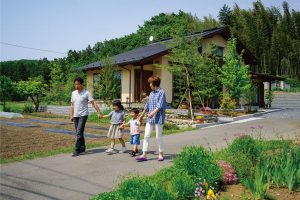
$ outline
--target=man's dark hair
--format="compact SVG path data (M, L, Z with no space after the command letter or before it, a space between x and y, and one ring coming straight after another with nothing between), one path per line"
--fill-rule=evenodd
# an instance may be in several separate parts
M78 77L74 79L74 84L76 81L79 82L81 84L85 83L84 82L84 80L80 77Z
M134 114L139 114L139 109L137 108L132 108L131 111L132 112L136 113Z

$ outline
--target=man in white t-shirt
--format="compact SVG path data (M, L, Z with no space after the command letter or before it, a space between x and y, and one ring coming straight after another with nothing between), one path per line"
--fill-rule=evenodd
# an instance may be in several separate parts
M102 118L102 115L98 106L94 100L90 92L84 89L83 84L83 79L81 78L76 78L74 81L75 90L72 93L71 99L70 118L71 122L74 122L77 137L76 141L75 150L72 156L74 156L72 157L78 156L86 150L84 135L84 130L86 122L88 118L88 103L90 102L96 110L98 114L98 119Z

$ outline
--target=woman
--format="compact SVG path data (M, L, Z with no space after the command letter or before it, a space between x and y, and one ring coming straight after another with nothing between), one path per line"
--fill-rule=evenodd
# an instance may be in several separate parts
M156 76L151 76L148 80L148 82L152 91L150 94L149 98L140 117L141 121L146 112L148 113L144 139L143 146L143 153L140 157L136 158L136 160L141 161L147 161L147 157L148 145L152 130L155 128L156 133L156 137L158 144L159 148L159 152L158 161L164 161L163 150L162 136L163 126L165 119L166 99L164 90L159 87L160 85L160 78Z

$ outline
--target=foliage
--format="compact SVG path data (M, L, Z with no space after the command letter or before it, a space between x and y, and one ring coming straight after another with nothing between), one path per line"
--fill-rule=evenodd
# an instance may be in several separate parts
M188 147L185 147L177 156L174 160L174 166L177 168L185 171L196 180L199 177L206 179L207 183L212 186L216 186L216 182L217 182L222 179L221 178L221 171L218 165L207 150L202 147L198 146L192 146Z
M6 102L11 95L14 90L14 85L12 81L9 77L5 76L2 76L1 74L0 79L0 96L1 100L3 103L3 109L5 112L6 108Z
M247 178L246 182L245 182L247 187L248 187L251 192L253 197L258 200L261 199L266 199L267 195L266 194L268 188L268 184L265 178L265 172L263 168L257 167L255 174L253 178Z
M30 98L33 102L35 106L35 112L37 112L38 111L41 99L42 96L46 94L47 89L47 85L42 82L41 80L37 79L30 79L27 81L19 81L17 84L16 88L18 92L27 97L31 97Z
M273 91L272 90L268 90L266 95L267 105L270 109L271 107L271 105L273 101L274 95Z
M1 75L4 75L10 78L13 82L17 82L23 80L27 80L30 78L34 78L38 76L42 76L46 83L49 83L50 77L50 70L49 65L50 61L49 61L45 58L38 60L27 60L21 59L23 60L10 61L6 61L0 62L0 69Z
M246 103L246 105L254 105L255 100L256 102L256 98L257 90L256 89L252 84L251 87L247 88L243 93L242 96Z
M117 68L113 63L113 60L110 58L105 58L107 59L102 59L103 65L101 68L101 71L98 76L95 83L94 84L94 95L99 99L105 101L106 105L110 105L112 100L116 98L120 98L121 90L120 86L121 82L120 77L118 77Z
M195 185L193 179L186 173L182 173L178 174L175 174L172 179L170 185L170 186L172 193L176 194L176 199L180 199L184 200L191 199L193 198L194 186Z
M228 150L230 154L234 154L237 152L239 152L246 155L246 156L250 158L253 163L256 162L259 156L259 152L257 147L256 142L251 136L245 135L243 135L238 137L229 145Z
M221 24L225 26L229 26L232 25L232 10L228 7L229 6L225 4L220 10L218 16L218 18Z
M227 161L233 166L233 167L236 171L240 181L244 181L247 177L249 177L253 174L254 170L254 165L249 157L246 155L240 152L237 152L234 154L231 153L227 154L226 158L223 159Z
M164 189L164 188L157 184L153 184L149 178L145 177L146 178L138 177L130 177L132 178L128 178L118 185L118 187L116 191L119 193L120 197L122 197L125 199L139 199L160 200L171 200L176 198L169 192Z
M31 104L25 104L22 111L24 113L33 113L34 111L33 105Z
M274 152L274 156L262 156L260 160L259 166L265 170L266 172L265 176L269 183L274 183L278 187L287 186L289 190L294 191L295 191L299 188L300 184L300 155L299 146L297 150L297 148L290 148L281 150L279 153Z
M269 7L265 7L261 1L254 1L251 9L241 9L236 3L232 9L232 15L229 15L231 22L230 28L233 34L242 41L245 46L252 52L257 59L257 65L251 66L252 70L261 73L269 73L275 75L285 75L300 80L300 64L299 60L300 54L300 34L299 30L300 24L300 12L296 9L290 9L289 5L287 1L283 1L281 9L274 6Z
M220 108L224 111L222 112L226 115L232 116L234 109L236 109L236 101L233 99L232 99L228 93L223 93L222 98L220 104Z
M179 130L180 128L175 124L169 123L165 123L163 127L164 130Z
M224 63L221 69L221 81L224 87L225 87L226 93L238 103L242 94L251 87L251 81L249 69L249 66L241 63L242 58L237 54L236 46L236 42L237 43L235 38L230 38L227 43L227 51L224 58Z
M193 101L194 103L201 104L201 107L209 107L209 106L213 107L217 104L219 96L220 96L220 92L222 88L219 77L219 69L218 60L222 59L214 55L214 51L216 50L216 46L211 44L204 49L202 53L198 55L201 59L199 63L196 64L193 68L191 76L191 81Z

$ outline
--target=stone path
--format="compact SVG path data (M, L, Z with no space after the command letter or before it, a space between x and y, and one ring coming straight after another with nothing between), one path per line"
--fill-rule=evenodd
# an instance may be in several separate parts
M54 200L61 199L84 200L100 192L108 191L112 190L123 176L127 176L133 174L149 175L160 169L172 165L172 157L179 152L181 148L187 145L202 145L206 147L214 149L226 146L224 138L232 139L235 133L253 130L249 127L263 127L262 129L256 128L257 132L261 130L263 135L266 139L283 137L284 138L293 138L300 135L300 118L292 119L287 118L283 119L279 119L271 116L267 116L263 119L258 118L254 120L243 123L237 123L192 131L172 135L164 136L165 147L166 151L166 161L160 163L156 159L157 155L152 152L149 156L150 160L148 162L138 163L127 154L118 154L109 156L104 153L105 147L89 150L87 155L74 158L69 154L63 154L49 157L2 165L0 174L1 180L1 190L0 199L17 199L15 200L28 199L33 200L50 199ZM152 137L150 149L155 150L157 147ZM299 110L289 112L298 112Z

